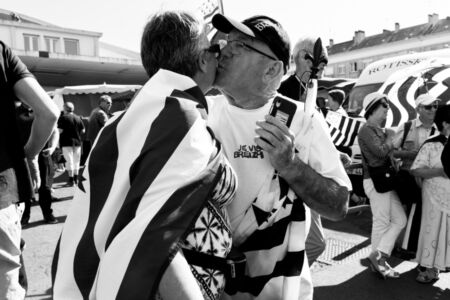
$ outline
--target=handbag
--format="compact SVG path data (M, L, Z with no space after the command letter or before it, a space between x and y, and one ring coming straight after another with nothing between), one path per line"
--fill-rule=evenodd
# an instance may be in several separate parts
M386 165L375 167L368 166L368 171L371 179L372 179L375 189L379 193L385 193L389 191L395 190L396 186L396 182L397 170L395 167L390 164L386 164Z

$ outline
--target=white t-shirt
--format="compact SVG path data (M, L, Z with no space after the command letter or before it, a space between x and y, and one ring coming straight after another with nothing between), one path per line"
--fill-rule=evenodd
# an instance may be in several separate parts
M257 146L254 140L255 136L256 122L264 119L269 112L273 99L269 100L267 104L259 108L249 110L230 105L224 95L207 97L208 107L208 123L217 138L221 142L227 156L238 177L238 188L235 199L228 208L232 227L240 222L240 218L257 195L268 174L273 171L268 155ZM351 190L351 183L340 161L339 155L334 146L328 133L324 129L323 119L316 111L312 123L312 132L302 127L302 123L311 125L306 119L311 119L303 113L303 103L293 101L298 107L290 128L296 137L296 142L297 149L306 151L299 154L303 160L307 159L308 164L325 177L333 179L339 184ZM309 141L303 140L306 136L314 138ZM309 143L310 149L305 149Z
M309 210L305 208L305 218L295 221L289 226L290 230L280 233L284 237L284 242L271 248L266 245L258 248L259 242L253 240L254 235L263 232L270 227L275 228L289 215L292 208L284 203L286 196L274 175L274 169L271 164L267 153L257 146L254 140L256 133L256 121L263 120L268 113L274 99L269 100L267 104L257 109L249 110L230 105L224 95L211 97L207 97L208 105L208 125L213 131L216 137L221 143L227 157L238 177L238 187L235 198L227 208L233 233L233 244L247 246L252 243L257 245L250 250L244 251L247 257L248 276L255 277L271 273L277 262L288 258L288 254L303 251L307 234L309 230ZM332 142L323 119L317 112L313 117L305 115L302 102L291 101L298 106L290 128L296 138L295 144L299 157L324 177L331 178L340 185L351 189L351 183L340 161L338 153ZM281 294L286 299L312 299L313 289L306 256L301 267L301 273L299 277L274 277L267 282L257 296L250 296L246 293L237 293L231 297L227 295L223 299L282 299ZM257 211L263 211L268 216L266 220L258 220ZM291 199L296 199L288 192L287 197ZM286 285L287 280L291 282ZM281 198L283 193L285 198ZM290 293L286 294L287 289Z

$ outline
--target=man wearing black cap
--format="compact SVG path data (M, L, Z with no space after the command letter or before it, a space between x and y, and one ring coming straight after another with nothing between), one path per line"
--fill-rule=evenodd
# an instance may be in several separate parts
M224 94L207 99L210 111L208 122L222 144L230 162L237 174L239 183L235 199L228 207L233 234L233 245L238 247L247 257L246 275L233 286L234 290L228 289L224 299L312 299L312 285L304 249L309 225L309 210L303 203L331 219L338 220L345 216L350 182L339 160L339 156L316 114L312 116L303 113L303 104L278 95L277 90L288 67L290 54L290 43L286 32L278 22L266 16L257 16L247 19L241 23L217 14L211 22L218 30L228 34L227 41L220 42L226 45L222 50L215 84ZM289 128L268 113L275 98L296 108Z

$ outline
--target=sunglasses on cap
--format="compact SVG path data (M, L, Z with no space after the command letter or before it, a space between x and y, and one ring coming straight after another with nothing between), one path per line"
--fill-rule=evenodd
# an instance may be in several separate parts
M423 105L420 107L422 107L426 110L432 110L434 108L436 111L438 107L438 104L434 103L436 104L427 105Z

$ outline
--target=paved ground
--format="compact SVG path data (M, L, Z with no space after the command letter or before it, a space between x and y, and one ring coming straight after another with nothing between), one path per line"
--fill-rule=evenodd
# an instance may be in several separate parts
M387 300L450 300L450 273L441 274L440 280L431 285L423 285L415 282L416 273L414 269L417 264L406 261L402 261L394 258L390 261L402 275L400 279L382 280L369 270L360 264L360 259L366 257L370 250L370 240L371 216L370 211L366 210L359 214L349 214L345 220L340 222L323 221L327 238L327 249L314 266L312 274L315 287L314 300L346 300L350 299ZM24 255L29 284L27 299L52 299L50 291L51 284L50 269L53 253L71 202L74 188L66 187L61 183L55 183L55 196L61 199L53 204L54 214L60 223L51 225L45 224L42 219L42 215L38 204L32 207L30 225L23 230L23 236L27 244Z

